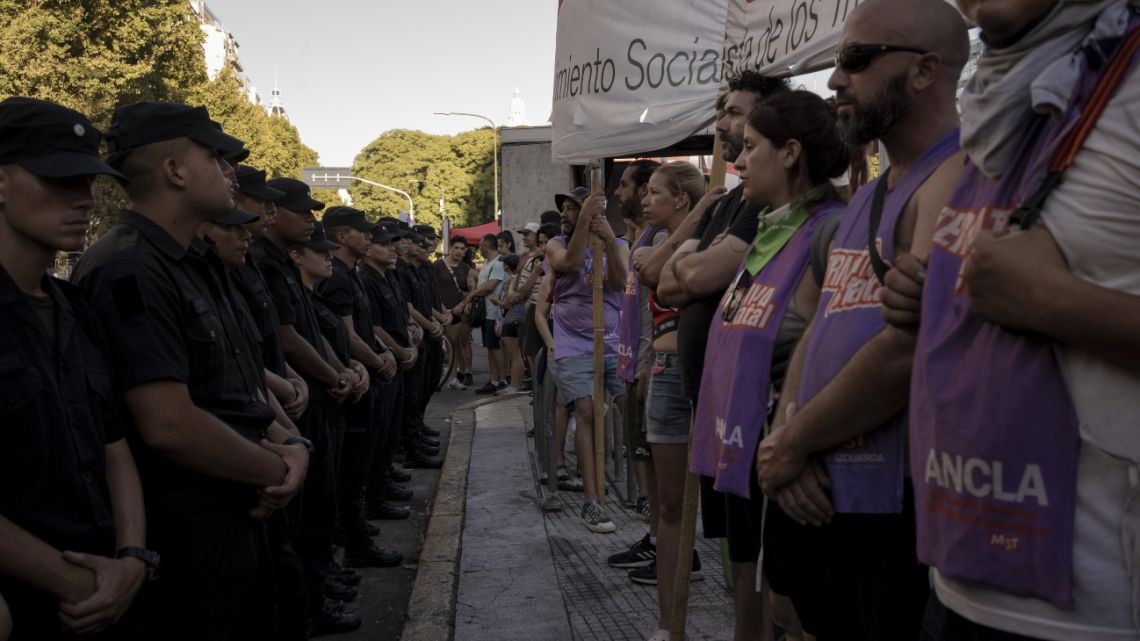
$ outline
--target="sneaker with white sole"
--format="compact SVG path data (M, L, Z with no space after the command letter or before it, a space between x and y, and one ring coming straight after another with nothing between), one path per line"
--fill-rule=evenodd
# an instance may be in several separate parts
M635 543L627 550L610 556L607 561L611 567L620 568L638 568L646 566L654 562L656 558L656 546L650 541L650 534L646 535Z
M597 501L584 504L581 512L581 516L586 527L593 532L598 533L612 533L616 531L616 526L610 518L605 513Z
M503 396L516 394L518 391L513 386L509 386L498 389L495 395Z
M642 496L637 498L635 509L635 516L647 523L650 522L651 512L649 498L646 496Z
M458 378L453 378L447 382L448 388L454 390L458 391L467 389L467 386L461 382Z
M632 582L644 585L657 585L658 581L657 576L657 568L656 559L653 562L646 566L634 569L629 571L628 576ZM704 578L701 572L701 565L696 550L694 550L690 577L690 581L700 581Z

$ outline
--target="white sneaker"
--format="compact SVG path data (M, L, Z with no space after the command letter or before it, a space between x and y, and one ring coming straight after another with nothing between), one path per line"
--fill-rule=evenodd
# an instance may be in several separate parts
M518 390L511 386L499 389L496 393L496 395L502 395L500 396L510 395L518 393Z
M464 390L468 387L456 378L452 378L447 384L448 388L455 390Z

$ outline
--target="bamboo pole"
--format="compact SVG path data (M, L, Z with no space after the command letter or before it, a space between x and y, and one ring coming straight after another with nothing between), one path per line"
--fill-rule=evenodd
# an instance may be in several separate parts
M672 602L670 629L670 641L684 641L687 622L687 609L691 576L691 568L695 538L695 532L699 482L698 476L686 470L682 508L681 530L679 536L678 551ZM714 139L713 152L713 163L710 173L709 188L725 184L726 165L722 152L722 143L718 132ZM691 454L692 433L694 423L691 417L690 426L689 445ZM686 462L690 459L687 453Z
M592 286L593 328L593 403L594 413L593 422L594 454L596 489L599 503L604 507L606 502L605 475L605 387L604 338L605 334L604 315L604 291L605 271L603 267L605 246L601 236L594 235L593 241ZM601 167L599 163L592 168L592 193L603 191ZM600 215L605 216L604 210Z

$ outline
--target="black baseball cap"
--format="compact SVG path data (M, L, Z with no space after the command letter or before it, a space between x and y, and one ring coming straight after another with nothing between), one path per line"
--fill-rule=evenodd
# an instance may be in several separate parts
M323 209L325 204L312 198L310 187L305 183L294 178L280 177L269 180L266 185L285 194L273 201L277 207L300 213Z
M264 201L275 201L286 194L282 191L268 187L266 183L266 172L247 165L239 165L235 171L237 182L237 190L244 195Z
M382 221L375 225L371 231L371 242L381 244L389 243L397 237L393 232L393 227L385 221Z
M556 206L560 211L563 207L564 201L568 198L572 200L580 206L590 193L590 190L584 186L580 186L568 193L558 194L555 195L555 202Z
M242 141L226 134L216 127L205 107L193 107L180 103L160 101L136 103L119 107L113 114L110 129L107 134L108 157L107 162L113 167L117 166L134 148L167 140L186 137L201 145L216 150L224 157L240 152L244 147Z
M317 221L314 225L314 229L309 240L303 243L304 246L317 251L333 251L341 248L338 244L328 240L325 231L324 226L321 221Z
M350 206L338 205L329 208L323 215L322 220L326 227L336 227L345 226L365 232L371 232L376 225L368 220L363 212Z
M440 237L434 228L429 225L423 224L413 226L415 232L425 239L437 239Z
M235 207L231 211L224 215L212 221L216 223L226 225L243 225L254 222L260 219L260 216L239 207Z
M49 178L63 178L79 176L108 175L125 182L124 177L100 159L98 150L102 135L83 114L53 102L25 97L11 97L0 102L0 164L17 164L34 175Z
M414 233L406 222L397 219L392 217L383 217L380 221L381 224L387 225L390 233L396 238L411 238Z

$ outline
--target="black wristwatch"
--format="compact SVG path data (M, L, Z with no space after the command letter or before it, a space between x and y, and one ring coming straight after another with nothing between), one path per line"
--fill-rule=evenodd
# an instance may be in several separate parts
M301 444L306 448L311 457L315 452L315 447L311 440L305 437L298 435L287 438L282 444L285 445L292 445Z
M128 557L136 558L144 562L148 569L148 579L153 580L157 579L161 561L161 557L157 552L140 547L128 546L118 550L115 555L116 560Z

